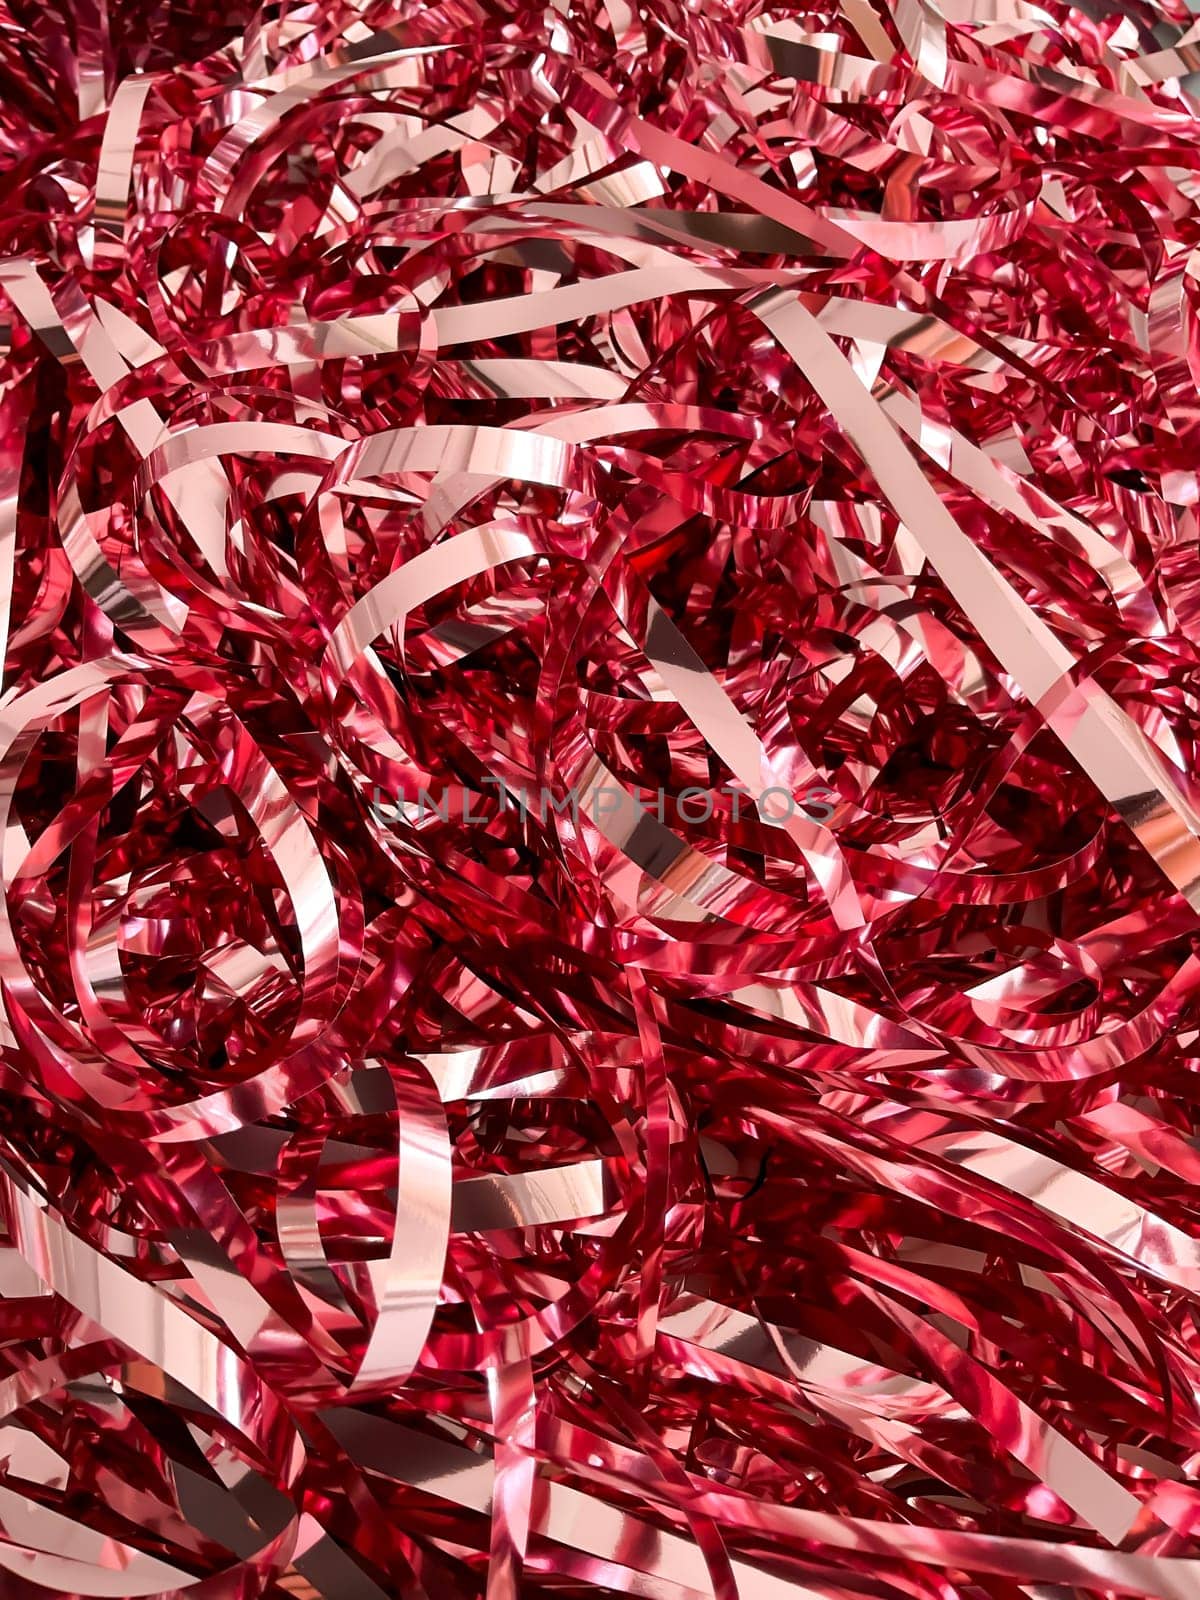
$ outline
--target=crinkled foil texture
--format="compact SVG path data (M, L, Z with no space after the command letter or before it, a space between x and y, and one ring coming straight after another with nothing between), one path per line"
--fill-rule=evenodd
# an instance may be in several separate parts
M770 0L448 0L426 5L4 0L0 7L0 996L0 1595L284 1600L629 1595L659 1600L1050 1600L1079 1592L1183 1600L1200 1589L1200 792L1200 484L1200 26L1176 0L909 0L773 5Z

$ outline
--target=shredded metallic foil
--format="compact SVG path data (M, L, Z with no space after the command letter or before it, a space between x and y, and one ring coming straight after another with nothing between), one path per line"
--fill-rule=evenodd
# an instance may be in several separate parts
M1075 1593L1190 1600L1200 1593L1200 400L1200 25L1178 0L848 0L809 9L762 0L443 0L433 3L0 0L0 1210L0 1596L482 1600L607 1595L667 1600L1052 1600Z

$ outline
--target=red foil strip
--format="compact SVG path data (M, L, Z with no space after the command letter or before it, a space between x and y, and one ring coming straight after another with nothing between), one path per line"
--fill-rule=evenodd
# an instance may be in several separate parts
M0 1594L251 1600L636 1595L658 1600L1010 1600L1073 1593L1185 1598L1200 1586L1200 1049L1200 485L1200 30L1183 4L844 0L835 8L645 0L187 6L132 0L0 0L0 871Z

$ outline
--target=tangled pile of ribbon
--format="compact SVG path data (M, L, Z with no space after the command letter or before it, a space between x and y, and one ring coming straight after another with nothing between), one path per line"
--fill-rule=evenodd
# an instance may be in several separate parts
M0 1594L250 1600L635 1595L657 1600L1049 1600L1059 1594L1191 1597L1200 1585L1200 119L1200 26L1177 0L848 0L806 8L763 0L270 0L0 0L0 1210Z

